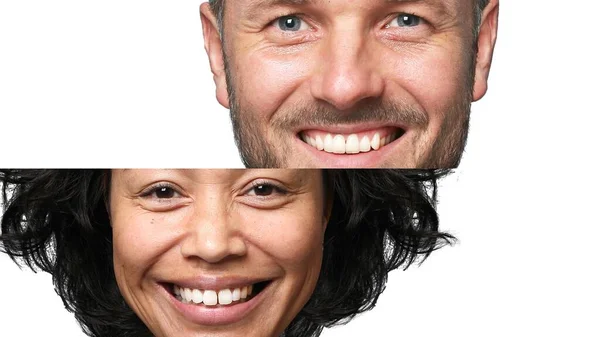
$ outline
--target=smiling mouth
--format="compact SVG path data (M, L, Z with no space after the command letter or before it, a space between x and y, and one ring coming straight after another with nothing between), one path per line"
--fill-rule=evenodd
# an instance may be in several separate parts
M248 301L257 295L269 285L270 281L265 281L236 288L214 289L197 289L181 287L175 284L169 286L171 294L179 301L185 304L194 304L199 306L214 307L230 306Z
M363 132L347 134L335 133L331 133L324 131L311 130L309 131L302 131L299 135L300 139L305 143L318 150L334 154L354 154L365 153L378 150L397 140L404 135L405 130L398 128L391 128L389 127L380 129L376 131Z

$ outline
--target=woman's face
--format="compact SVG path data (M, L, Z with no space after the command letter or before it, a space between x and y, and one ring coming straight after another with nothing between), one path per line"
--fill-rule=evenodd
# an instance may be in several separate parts
M322 245L327 218L326 204L321 171L309 170L113 170L110 191L110 211L113 230L114 265L116 278L121 292L129 305L156 336L276 336L282 332L310 298L318 279L322 257Z

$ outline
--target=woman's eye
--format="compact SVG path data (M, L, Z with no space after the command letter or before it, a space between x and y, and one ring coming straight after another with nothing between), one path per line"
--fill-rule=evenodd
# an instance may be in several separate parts
M403 13L401 13L387 26L402 27L414 27L420 25L422 20L421 18L415 15Z
M168 198L172 198L175 196L175 192L172 188L168 187L160 187L155 190L156 197L162 199Z
M146 197L150 197L158 199L169 199L174 198L179 196L179 194L174 188L167 186L156 186L148 191L141 196Z
M287 31L294 32L302 30L307 28L307 24L301 19L299 17L295 16L291 15L293 16L287 16L277 19L277 23L279 27L282 31Z
M272 185L264 184L254 186L249 192L248 195L253 196L269 196L276 192L276 187Z

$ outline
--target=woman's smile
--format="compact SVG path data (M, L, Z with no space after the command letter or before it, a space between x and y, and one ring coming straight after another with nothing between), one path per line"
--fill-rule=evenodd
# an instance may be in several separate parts
M184 287L176 284L163 284L163 293L168 296L172 305L185 319L197 324L204 325L223 325L232 324L242 320L251 314L257 307L263 303L263 298L273 296L272 292L270 288L272 281L264 281L252 283L245 281L232 281L236 279L230 279L230 281L224 283L232 283L232 285L209 289Z

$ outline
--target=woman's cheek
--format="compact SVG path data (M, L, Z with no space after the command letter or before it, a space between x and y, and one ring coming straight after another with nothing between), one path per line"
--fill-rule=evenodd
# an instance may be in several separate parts
M181 225L185 220L186 216L184 212L167 212L163 213L144 211L139 211L132 215L121 219L116 219L113 226L113 236L115 255L124 265L135 270L143 266L149 266L165 252L170 249L170 247L176 239L181 231Z
M267 253L283 263L291 265L299 263L303 263L314 258L316 252L320 252L322 245L322 233L323 233L321 216L315 213L315 209L302 212L274 212L268 215L259 217L256 222L261 227L253 237L257 240L257 245ZM260 223L258 219L263 219Z

